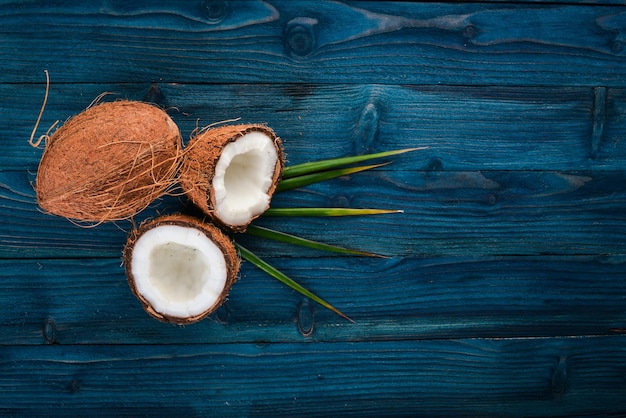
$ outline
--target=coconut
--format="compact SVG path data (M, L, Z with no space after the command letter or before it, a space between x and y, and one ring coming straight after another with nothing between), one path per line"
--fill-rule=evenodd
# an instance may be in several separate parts
M179 324L188 324L197 322L213 312L226 300L228 293L236 279L240 262L233 244L227 236L216 227L192 217L183 215L168 215L145 222L136 230L131 232L124 251L124 262L128 282L133 293L140 301L146 312L161 321Z
M185 149L179 177L180 186L191 201L216 222L236 232L243 232L252 221L263 213L269 206L271 198L280 180L284 163L284 154L280 138L268 126L251 124L252 125L227 125L203 131L191 140Z
M130 218L146 207L175 183L181 152L181 138L178 128L171 118L160 108L146 103L131 101L116 101L96 105L71 118L48 139L39 167L35 187L39 206L47 212L75 220L99 223L103 222Z

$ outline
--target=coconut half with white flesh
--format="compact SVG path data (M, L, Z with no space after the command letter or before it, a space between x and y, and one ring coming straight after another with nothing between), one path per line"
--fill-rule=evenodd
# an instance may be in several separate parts
M252 221L259 216L268 208L273 194L280 180L284 164L284 154L280 138L269 128L263 125L233 125L208 129L191 140L185 150L179 180L182 189L192 202L218 223L236 232L243 232Z
M235 247L229 238L215 226L185 215L168 215L145 222L130 235L124 251L124 263L130 288L148 313L161 321L179 324L189 324L199 321L212 313L225 301L238 273L240 263Z

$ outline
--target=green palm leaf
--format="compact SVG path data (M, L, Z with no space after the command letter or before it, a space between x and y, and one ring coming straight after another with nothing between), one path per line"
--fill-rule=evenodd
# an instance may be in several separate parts
M343 313L299 284L274 267L269 264L241 245L236 243L236 246L242 258L248 261L263 271L267 273L293 289L342 317L354 323L354 321Z
M429 147L418 147L416 148L410 148L363 155L336 158L304 163L286 167L283 171L282 175L283 179L287 179L295 177L332 169L343 167L347 165L374 159L401 154L413 151L426 149Z
M290 190L326 180L367 170L380 167L390 163L382 163L384 164L379 164L330 170L314 173L301 175L284 179L280 182L277 188L278 192Z
M263 216L304 217L333 217L348 216L371 215L399 213L403 213L402 210L370 209L338 208L270 208L263 213Z
M345 166L373 159L386 157L428 148L429 147L419 147L355 156L330 159L300 164L288 167L283 170L281 182L276 191L290 190L326 180L383 166L388 163L354 167ZM241 257L281 282L342 317L352 322L353 320L334 307L305 288L271 265L260 258L240 244L235 243ZM264 216L320 216L329 217L386 214L404 212L400 210L338 208L271 208L265 211ZM316 249L354 255L384 257L373 253L344 248L314 241L251 224L246 232L252 235Z
M386 258L385 256L373 253L357 250L331 245L307 239L278 231L269 228L253 225L249 225L246 232L251 235L286 243L301 246L318 250L332 252L349 255Z

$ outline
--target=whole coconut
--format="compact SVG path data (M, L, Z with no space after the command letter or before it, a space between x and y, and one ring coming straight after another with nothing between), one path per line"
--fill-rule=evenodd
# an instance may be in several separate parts
M125 100L98 104L71 118L48 139L39 167L36 182L37 199L39 206L47 212L78 221L99 223L130 218L146 207L175 183L181 152L181 137L178 128L171 118L160 108L146 103Z

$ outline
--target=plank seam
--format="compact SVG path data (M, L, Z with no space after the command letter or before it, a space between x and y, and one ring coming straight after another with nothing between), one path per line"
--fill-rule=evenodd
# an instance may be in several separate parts
M596 159L599 152L604 134L604 129L606 120L607 92L607 87L599 86L593 89L593 93L594 97L592 115L593 121L593 125L591 139L591 158Z

